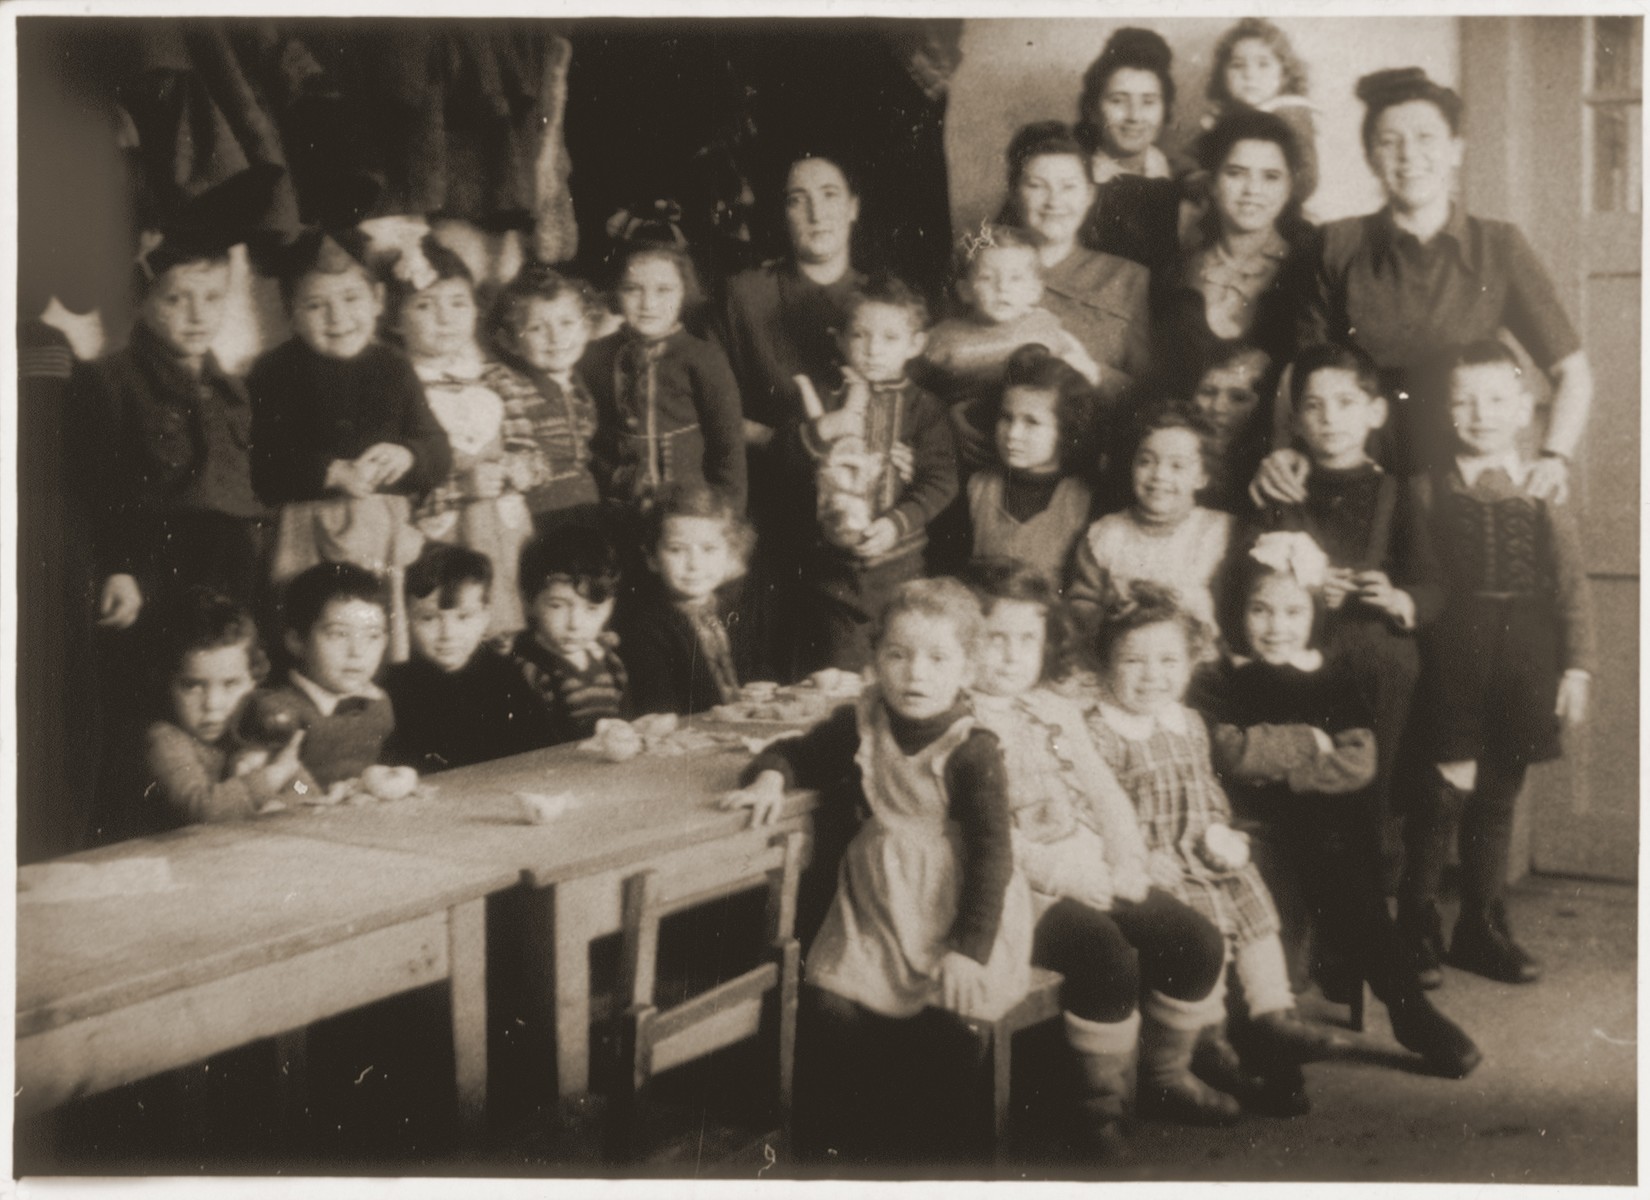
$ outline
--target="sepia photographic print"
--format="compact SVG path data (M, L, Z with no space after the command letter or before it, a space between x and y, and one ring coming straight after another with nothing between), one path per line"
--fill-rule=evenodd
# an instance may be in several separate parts
M12 671L16 874L11 1194L156 1187L165 1195L497 1188L543 1196L617 1179L636 1195L920 1183L1637 1185L1643 11L1636 3L1454 13L1424 6L885 3L611 8L594 4L127 5L22 0L0 5L4 250L16 341L6 369L4 671Z

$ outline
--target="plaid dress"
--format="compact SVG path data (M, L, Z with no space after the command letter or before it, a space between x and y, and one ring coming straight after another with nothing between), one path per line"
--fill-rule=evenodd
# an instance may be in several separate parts
M1132 799L1152 867L1153 880L1217 925L1232 945L1242 946L1279 933L1278 911L1253 862L1234 872L1218 873L1205 863L1196 849L1209 826L1232 823L1231 806L1213 770L1209 740L1201 717L1178 704L1170 714L1152 721L1102 703L1088 710L1088 724L1102 755Z

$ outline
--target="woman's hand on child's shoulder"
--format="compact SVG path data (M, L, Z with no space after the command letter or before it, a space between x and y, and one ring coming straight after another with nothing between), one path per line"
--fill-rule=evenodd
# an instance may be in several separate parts
M1257 506L1263 508L1271 504L1301 504L1307 499L1306 481L1310 471L1310 461L1299 451L1288 448L1272 451L1263 461L1250 488L1250 496Z
M1569 468L1566 460L1555 455L1543 455L1530 463L1525 485L1527 491L1535 499L1554 505L1563 505L1569 500Z
M725 810L748 808L752 813L751 827L760 827L774 824L780 815L784 800L784 779L777 771L763 771L748 787L724 793L718 805Z

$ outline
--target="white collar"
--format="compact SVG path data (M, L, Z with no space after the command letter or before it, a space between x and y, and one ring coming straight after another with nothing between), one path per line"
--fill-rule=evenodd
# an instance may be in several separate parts
M1323 667L1324 659L1322 654L1319 650L1309 648L1296 653L1284 664L1306 673L1315 672ZM1260 660L1249 656L1232 655L1233 666L1241 667Z
M338 704L347 697L333 692L316 683L300 672L294 670L289 673L290 680L306 694L324 716L332 716ZM382 699L386 694L377 685L369 682L366 687L348 695L368 700Z
M1143 172L1135 172L1123 166L1120 161L1114 158L1102 149L1093 151L1090 164L1092 180L1099 186L1120 175L1139 174L1148 179L1172 177L1167 157L1156 145L1147 148Z
M1469 488L1474 487L1483 473L1492 469L1502 469L1516 486L1523 487L1531 466L1514 451L1502 454L1483 456L1457 456L1455 462L1463 480Z
M1112 729L1128 741L1144 741L1159 729L1167 733L1184 736L1187 732L1187 711L1183 705L1175 704L1161 714L1149 715L1133 713L1107 702L1101 701L1098 707L1102 720Z
M485 364L478 348L472 344L457 354L440 358L413 360L415 372L423 383L436 382L448 379L473 380L481 377Z

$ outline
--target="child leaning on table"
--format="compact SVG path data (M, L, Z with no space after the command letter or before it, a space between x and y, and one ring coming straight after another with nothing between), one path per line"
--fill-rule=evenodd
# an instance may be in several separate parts
M383 761L384 746L395 728L391 699L374 681L388 642L389 600L376 573L351 563L321 563L302 572L287 585L282 600L283 642L293 661L285 682L254 697L241 729L254 740L266 743L280 739L296 728L305 734L299 757L323 790L359 777L365 769Z
M512 642L512 654L538 699L549 729L550 745L591 738L598 720L628 716L628 674L615 648L619 639L608 629L620 583L619 556L609 537L592 522L570 522L552 535L536 538L523 553L519 578L529 626Z
M248 764L235 729L243 706L269 667L252 616L236 602L204 588L189 588L163 607L156 624L158 682L163 683L165 718L151 723L145 735L145 769L151 785L145 791L141 833L187 824L243 819L280 803L294 781L307 776L298 756L305 736L301 729L293 731L272 757L263 755L261 765Z
M429 542L420 557L406 569L404 588L412 652L410 660L389 666L382 685L393 703L395 729L387 745L387 758L428 773L512 755L552 744L549 716L517 662L485 642L493 607L494 574L490 558L476 549Z
M742 773L743 788L724 797L725 807L751 807L756 825L776 820L788 787L823 788L825 798L859 798L871 814L844 853L834 902L806 957L805 978L817 990L810 1058L819 1065L807 1103L837 1118L854 1115L856 1082L842 1077L847 1056L861 1057L893 1086L899 1073L888 1059L867 1051L885 1036L899 1053L922 1036L913 1019L934 1005L967 1015L1000 1013L1020 998L1028 985L1032 919L1030 894L1014 863L1011 820L1002 752L996 736L976 724L966 692L984 631L979 601L956 579L911 580L896 590L875 629L874 681L854 704L841 707L814 729L764 750ZM833 786L857 769L861 786L850 793ZM908 1128L917 1114L902 1109L893 1114ZM888 1021L898 1021L899 1036L888 1032Z

